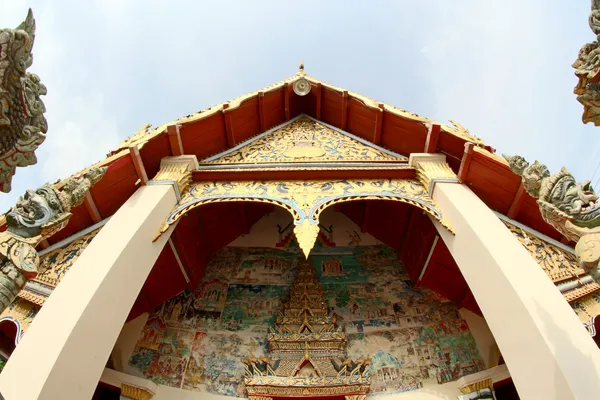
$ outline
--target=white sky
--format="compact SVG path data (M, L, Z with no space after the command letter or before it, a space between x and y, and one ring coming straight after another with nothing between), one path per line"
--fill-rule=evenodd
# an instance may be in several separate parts
M546 163L553 172L565 165L581 180L592 178L600 157L600 127L581 124L582 107L571 92L577 81L570 66L582 45L594 38L587 24L590 0L524 0L486 1L477 0L333 1L136 1L0 0L0 27L15 27L25 18L28 6L33 8L37 26L32 72L37 73L49 89L44 99L49 123L47 138L38 151L38 165L17 170L11 194L0 194L0 210L8 209L25 189L62 178L104 158L107 152L147 122L158 125L279 81L295 73L300 60L305 62L307 72L314 77L439 121L456 120L503 153L517 154Z

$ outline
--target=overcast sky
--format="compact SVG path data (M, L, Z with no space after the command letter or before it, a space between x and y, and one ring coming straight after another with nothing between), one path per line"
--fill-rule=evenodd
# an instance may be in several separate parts
M301 59L305 61L306 73L322 80L440 121L454 119L500 151L542 161L554 172L565 164L579 180L592 179L600 157L600 128L581 123L582 107L571 92L577 81L570 66L582 45L594 38L587 24L590 0L515 0L493 1L472 0L340 1L130 1L124 0L48 1L0 0L0 27L16 27L26 16L27 8L33 8L37 26L33 65L29 70L38 74L49 89L44 99L49 123L47 138L37 152L38 165L18 169L10 195L0 194L0 211L9 208L23 191L67 176L105 157L106 153L145 123L161 124L269 85L294 74Z

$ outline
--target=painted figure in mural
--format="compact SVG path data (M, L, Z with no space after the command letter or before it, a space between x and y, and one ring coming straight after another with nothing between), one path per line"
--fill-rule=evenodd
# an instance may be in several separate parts
M589 17L589 25L591 29L597 37L595 41L585 44L580 50L576 61L571 66L576 69L575 74L579 79L578 83L573 92L578 95L577 100L584 106L583 121L585 123L591 122L598 127L600 124L600 86L598 86L598 81L600 69L600 45L598 39L598 35L600 35L600 0L592 0L591 13Z
M600 282L600 207L598 196L593 189L590 181L578 182L564 167L557 174L551 175L547 167L537 161L530 165L522 156L512 156L504 155L508 162L512 171L522 177L522 181L528 194L537 199L541 214L544 220L555 228L570 240L577 242L576 251L581 265L596 281Z
M0 306L3 311L16 297L27 281L36 277L38 273L39 258L35 247L43 240L64 227L71 216L70 209L82 203L86 192L104 175L107 167L90 169L84 177L76 178L68 181L60 190L53 186L47 184L35 190L27 190L24 196L20 197L15 206L6 215L7 230L0 233Z
M37 160L34 152L44 140L47 129L47 122L43 114L46 110L40 96L45 95L47 91L37 75L25 71L32 65L32 50L35 34L35 21L30 9L26 20L15 29L0 29L0 191L9 192L11 188L11 181L17 167L22 167L35 164Z

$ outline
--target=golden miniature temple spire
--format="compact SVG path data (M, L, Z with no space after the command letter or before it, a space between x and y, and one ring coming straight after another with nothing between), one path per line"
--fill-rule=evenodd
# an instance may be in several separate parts
M262 397L305 396L317 396L321 397L348 395L364 398L370 389L370 381L368 370L369 361L353 361L348 359L346 354L347 338L345 332L337 324L336 316L329 313L323 290L314 272L314 268L308 259L299 261L298 275L290 288L289 301L285 304L283 312L276 320L275 327L270 329L267 340L272 360L247 360L246 365L246 376L245 383L250 399Z

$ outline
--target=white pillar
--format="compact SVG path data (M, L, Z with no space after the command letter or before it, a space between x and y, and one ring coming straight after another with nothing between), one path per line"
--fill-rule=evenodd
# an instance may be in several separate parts
M71 400L78 400L91 398L121 329L136 298L169 236L165 233L155 242L151 241L176 203L176 195L173 184L143 186L137 190L102 229L77 260L70 271L54 291L36 317L0 375L0 391L6 400Z
M433 179L432 191L434 199L442 211L445 219L455 231L454 235L434 221L439 232L458 265L476 300L498 344L521 398L526 399L589 399L600 398L600 351L567 302L529 253L498 218L466 185Z

